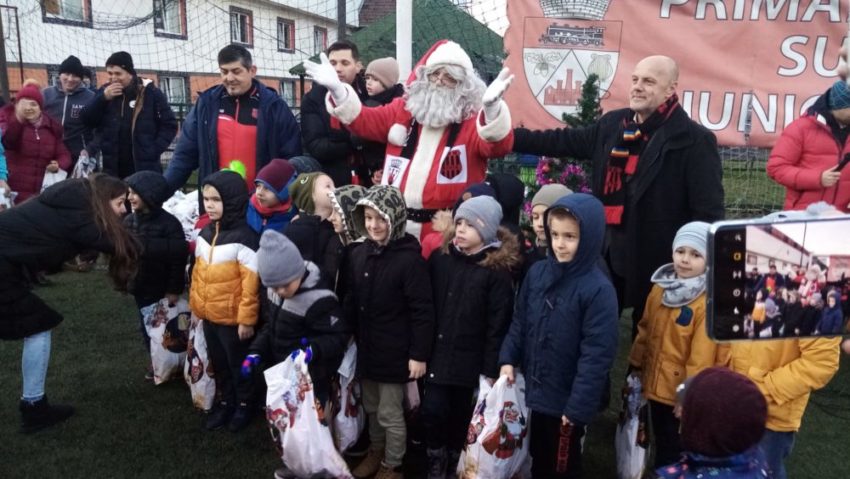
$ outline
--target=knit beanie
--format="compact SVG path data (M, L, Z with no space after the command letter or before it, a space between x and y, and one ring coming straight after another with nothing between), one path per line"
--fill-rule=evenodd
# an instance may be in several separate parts
M317 172L321 171L321 164L315 159L309 156L296 156L288 159L289 163L293 166L297 174Z
M704 257L707 255L707 239L709 230L711 225L707 223L699 221L695 221L686 224L678 230L674 239L672 249L674 252L677 248L685 246L690 247L697 251Z
M292 165L285 159L276 158L271 160L267 165L260 169L256 176L255 183L261 183L266 188L275 193L279 201L284 203L288 201L290 196L289 185L295 180L296 172Z
M35 101L42 110L43 106L44 99L39 87L34 84L29 84L22 87L17 93L15 97L16 101L23 99L27 99Z
M106 61L106 66L117 66L123 69L132 75L136 75L136 72L134 68L132 56L128 53L123 51L113 53Z
M75 56L71 55L62 62L60 66L59 73L67 73L72 74L81 78L85 76L89 76L89 74L82 64L80 60Z
M314 185L317 178L326 174L321 172L312 172L298 175L296 179L289 187L289 193L296 207L299 210L308 214L314 214L315 210L315 205L313 199L313 195Z
M271 288L283 286L303 276L306 269L304 260L295 244L283 234L268 228L261 236L258 250L256 255L259 275L264 286Z
M557 183L543 185L532 198L531 207L533 208L538 205L549 207L562 197L574 192L564 185Z
M399 69L397 61L393 58L389 57L385 57L374 60L368 64L365 74L370 75L380 82L385 88L389 88L399 82Z
M828 105L830 110L836 110L850 108L850 87L842 80L837 80L833 85L829 91L828 100Z
M482 196L475 197L463 202L458 208L454 216L455 220L464 219L478 232L484 245L489 245L496 242L498 229L502 219L502 209L500 205L492 196Z
M750 379L740 374L721 367L714 367L705 370L696 375L686 387L684 400L682 406L681 429L681 442L686 451L711 457L724 457L739 454L758 444L765 432L767 416L767 404L763 395Z

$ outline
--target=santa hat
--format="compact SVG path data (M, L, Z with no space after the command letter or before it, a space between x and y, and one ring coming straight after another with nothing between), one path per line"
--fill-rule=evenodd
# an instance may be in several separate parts
M406 82L408 86L416 79L416 71L420 66L431 67L442 65L451 65L458 66L464 69L466 75L475 75L471 59L459 44L449 40L444 39L436 42L420 59L412 70ZM388 133L388 143L398 146L404 146L407 139L408 130L412 117L406 109L402 109Z

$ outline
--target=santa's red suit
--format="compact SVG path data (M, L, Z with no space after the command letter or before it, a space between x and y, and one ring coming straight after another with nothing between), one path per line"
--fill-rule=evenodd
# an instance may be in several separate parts
M415 141L415 147L409 159L402 155L404 147L391 141L387 145L382 183L396 186L402 191L408 210L407 231L421 239L431 231L430 217L436 210L451 208L469 185L484 181L486 173L486 163L489 158L502 157L511 152L512 138L511 118L507 105L502 103L498 116L485 123L483 111L461 122L458 126L436 128L420 125L408 131L409 135L418 131L418 138L408 138L408 143ZM349 85L344 85L349 91L343 103L334 105L329 94L327 101L328 111L356 135L370 141L387 142L392 127L409 126L411 114L406 110L404 98L398 98L388 105L376 107L364 107ZM464 66L470 74L474 74L469 58L456 43L443 41L435 45L418 64L452 64ZM453 129L455 138L450 149L446 146Z

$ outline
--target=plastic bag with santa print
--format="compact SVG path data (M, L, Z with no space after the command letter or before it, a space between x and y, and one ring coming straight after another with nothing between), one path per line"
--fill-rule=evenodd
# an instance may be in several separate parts
M617 463L617 478L622 479L641 479L646 465L648 443L647 430L648 409L646 400L643 396L641 380L636 375L628 375L622 396L623 404L615 434L615 447Z
M339 395L338 399L339 411L334 415L333 434L337 448L340 452L344 452L354 444L358 439L365 427L365 413L361 403L361 390L359 382L355 379L357 348L356 343L352 342L349 346L338 369L339 377Z
M166 382L173 376L178 374L184 363L186 354L190 321L190 312L188 303L182 299L172 306L168 299L164 298L157 302L141 309L145 327L150 340L150 352L154 376L154 381L156 385Z
M192 314L190 320L186 359L184 367L184 378L189 387L194 406L205 411L210 410L213 406L216 390L214 375L207 349L202 320Z
M492 386L484 376L480 376L478 398L469 426L465 448L462 452L457 467L457 477L464 479L509 479L530 477L531 458L529 452L530 417L525 401L525 382L522 374L517 373L513 384L509 384L507 376L501 376Z
M283 462L290 471L298 477L321 477L348 478L352 477L345 462L337 451L325 418L323 408L315 398L311 379L303 350L298 350L282 362L264 371L267 386L266 415L273 438L280 451Z
M76 164L71 174L71 178L86 178L91 174L97 171L98 167L98 161L97 157L89 156L85 151L81 152Z

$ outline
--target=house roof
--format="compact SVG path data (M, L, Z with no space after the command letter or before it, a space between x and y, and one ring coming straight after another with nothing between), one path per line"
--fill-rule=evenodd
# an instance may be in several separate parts
M460 44L469 55L475 68L486 82L494 78L501 69L504 56L502 37L448 0L417 0L414 4L413 19L413 47L412 51L414 63L438 40L449 39ZM350 35L349 39L358 46L364 66L376 58L395 57L396 23L395 11ZM303 62L288 70L292 75L304 75ZM314 55L310 61L318 61L318 55Z

